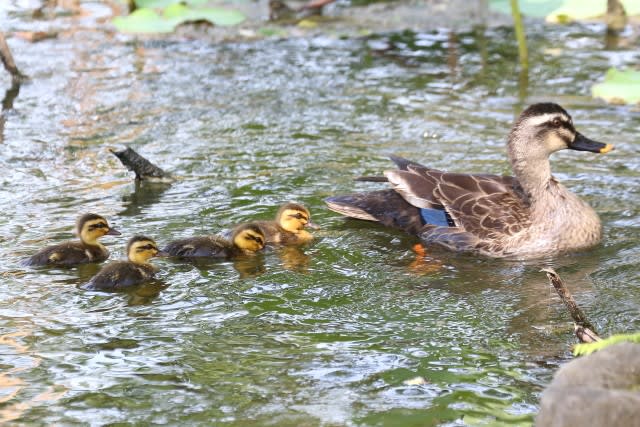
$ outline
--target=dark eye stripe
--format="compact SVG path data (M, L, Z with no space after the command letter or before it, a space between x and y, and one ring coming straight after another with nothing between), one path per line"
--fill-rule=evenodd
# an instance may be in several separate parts
M148 244L144 246L139 246L137 249L137 251L141 252L142 251L148 250L157 249L154 245L150 244Z

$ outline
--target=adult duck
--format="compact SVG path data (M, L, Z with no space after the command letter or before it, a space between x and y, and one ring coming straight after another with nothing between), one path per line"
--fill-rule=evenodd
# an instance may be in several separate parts
M604 153L613 150L613 145L591 140L575 130L571 116L556 103L538 103L530 106L518 117L508 137L508 156L514 173L514 177L485 174L451 173L433 169L399 157L391 157L399 168L383 173L393 189L327 198L326 203L330 209L350 217L379 222L384 225L402 229L418 236L424 243L455 251L466 252L492 257L530 258L588 248L600 242L602 233L599 217L591 207L552 177L549 159L550 154L563 149Z

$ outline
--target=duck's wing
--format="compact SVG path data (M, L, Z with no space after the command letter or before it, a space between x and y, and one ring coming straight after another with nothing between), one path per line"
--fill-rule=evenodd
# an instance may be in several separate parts
M168 253L172 256L185 257L226 257L229 252L231 244L224 238L220 236L198 236L172 241L166 246L162 250Z
M95 290L114 291L126 289L140 284L152 278L155 272L152 266L136 264L131 262L113 262L102 269L86 284L82 286L83 289L90 290Z
M528 201L514 178L487 174L465 174L447 173L419 166L409 165L405 171L399 170L385 172L385 174L396 191L411 204L418 207L445 211L453 221L451 233L465 232L479 239L494 240L517 234L530 225L530 215ZM441 237L445 230L439 230L437 234ZM465 236L463 240L469 240L469 236Z

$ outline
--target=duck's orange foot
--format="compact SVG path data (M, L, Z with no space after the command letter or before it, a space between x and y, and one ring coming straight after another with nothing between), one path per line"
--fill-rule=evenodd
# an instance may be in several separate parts
M420 243L413 245L412 249L416 254L415 260L408 266L412 273L419 275L424 275L432 273L439 271L442 267L442 263L437 260L427 256L427 252L425 246Z
M416 243L412 248L417 255L421 257L427 256L426 255L426 249L423 244L419 243Z

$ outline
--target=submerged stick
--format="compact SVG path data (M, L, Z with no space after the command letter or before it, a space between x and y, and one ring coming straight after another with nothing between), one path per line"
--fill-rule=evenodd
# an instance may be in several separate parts
M14 60L9 47L4 36L2 32L0 32L0 59L1 59L5 69L10 73L15 81L24 79L26 76L21 73L17 67Z
M152 163L148 160L129 147L125 149L118 151L110 149L110 152L116 156L127 169L133 171L136 176L136 180L164 180L169 181L173 179L171 175Z
M575 331L576 335L581 342L592 342L600 340L599 336L595 333L595 329L584 313L576 303L571 294L558 274L552 268L545 268L540 271L545 272L550 282L553 286L566 307L575 323Z

